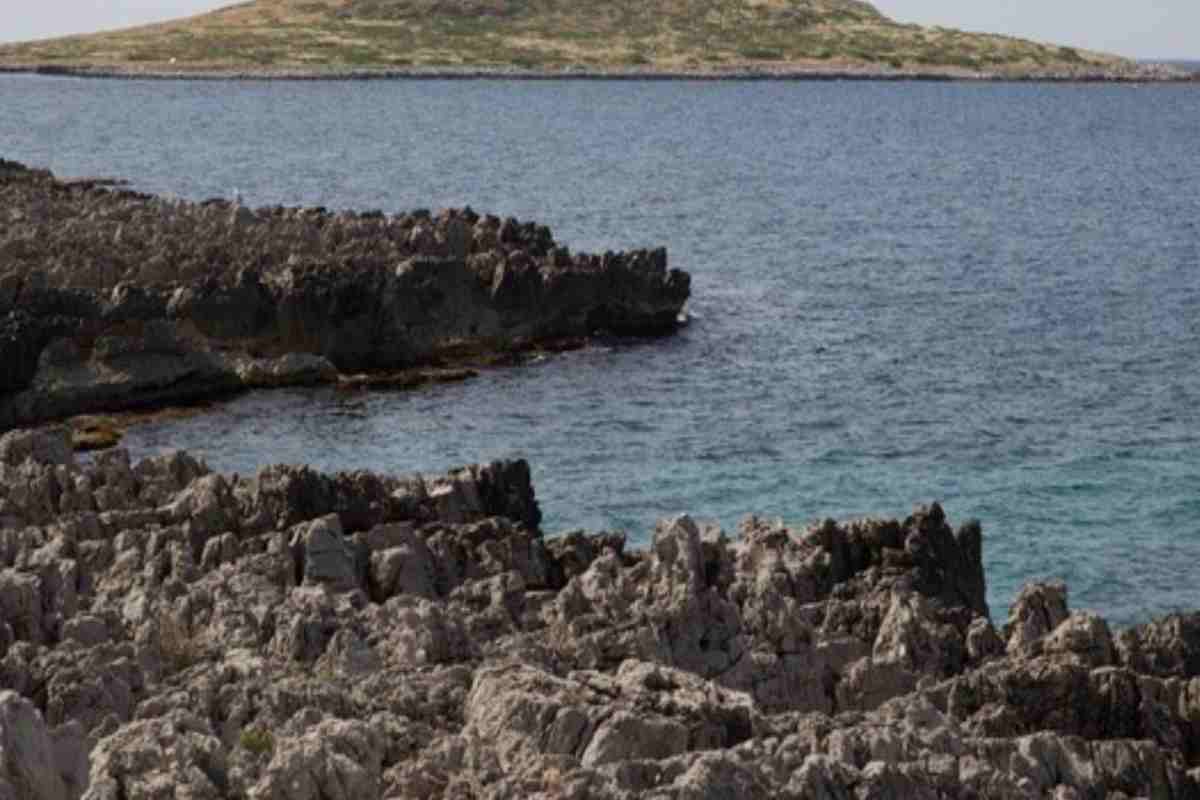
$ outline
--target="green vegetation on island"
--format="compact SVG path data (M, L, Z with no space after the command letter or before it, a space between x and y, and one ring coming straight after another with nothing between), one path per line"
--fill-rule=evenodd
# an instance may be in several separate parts
M175 71L451 68L676 72L894 70L925 73L1070 76L1136 74L1137 64L1117 57L1008 37L897 23L860 0L595 0L585 3L568 0L255 0L195 17L119 31L0 46L0 64Z

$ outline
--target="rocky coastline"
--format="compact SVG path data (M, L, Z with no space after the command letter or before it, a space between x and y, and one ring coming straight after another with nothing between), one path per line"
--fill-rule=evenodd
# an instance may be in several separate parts
M301 466L267 467L254 476L222 476L182 452L134 462L119 448L79 464L63 428L9 431L0 443L0 798L26 800L209 798L356 800L416 798L1188 798L1200 796L1200 614L1175 615L1115 633L1096 615L1070 611L1064 585L1033 584L1021 591L1004 626L993 625L986 602L981 528L970 521L954 529L936 504L901 520L826 521L803 530L749 517L733 536L683 516L660 522L645 550L631 549L621 534L573 532L545 537L527 464L517 461L470 467L441 476L326 475Z
M544 532L529 465L519 460L469 466L442 475L324 474L302 465L267 466L252 476L223 475L179 451L135 462L119 447L81 461L68 427L31 425L74 414L189 402L251 387L328 382L352 386L462 377L474 365L509 361L530 347L572 347L596 333L661 336L675 330L691 285L687 273L667 269L665 251L572 255L544 227L457 210L396 215L242 206L236 199L189 203L128 191L103 180L70 181L0 161L0 430L0 528L0 800L392 800L490 798L711 800L755 798L1200 798L1200 613L1176 614L1117 632L1097 615L1071 610L1064 584L1027 584L999 626L987 606L982 527L971 521L954 527L935 503L902 520L824 521L802 529L750 516L731 534L683 515L662 521L639 550L621 532Z
M251 81L398 80L552 80L715 81L874 81L893 82L916 81L1006 83L1082 83L1086 84L1141 83L1186 83L1200 81L1200 75L1165 64L1150 63L1127 66L1012 71L955 67L893 67L889 65L805 65L771 64L673 69L653 66L608 67L570 66L559 68L527 68L518 66L296 67L223 67L183 68L168 64L110 64L14 63L0 65L0 73L107 79Z
M688 274L668 267L665 249L591 255L570 253L544 226L457 209L402 214L331 212L321 208L248 208L235 199L195 203L152 196L94 180L60 181L47 172L0 160L0 431L76 415L194 402L250 388L321 383L407 386L426 380L458 380L478 366L513 360L532 348L573 348L593 335L658 336L675 331L691 289Z

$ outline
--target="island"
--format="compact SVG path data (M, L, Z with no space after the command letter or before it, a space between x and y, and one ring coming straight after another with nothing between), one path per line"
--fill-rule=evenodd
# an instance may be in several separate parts
M254 0L190 18L117 31L0 46L0 69L97 76L246 78L495 77L532 78L891 78L1081 80L1105 81L1187 80L1186 71L1168 66L1142 64L1117 56L1003 36L897 23L863 0L601 0L585 3L554 0Z

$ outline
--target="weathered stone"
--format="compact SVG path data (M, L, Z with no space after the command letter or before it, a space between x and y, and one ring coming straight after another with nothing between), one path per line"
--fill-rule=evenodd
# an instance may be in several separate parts
M1107 624L1104 620L1091 613L1073 613L1055 627L1043 640L1042 649L1045 654L1074 654L1086 664L1093 667L1111 666L1115 661L1115 650L1111 634Z
M408 594L429 598L436 597L436 575L432 556L424 541L409 529L404 537L394 537L395 545L372 553L370 557L370 587L372 598L378 602L383 602L397 594Z
M364 722L328 719L323 720L300 735L281 738L274 743L274 754L262 777L249 792L250 800L351 800L380 797L383 748L380 733Z
M229 781L227 758L219 740L212 736L203 722L187 712L175 711L162 718L134 721L99 741L92 752L89 785L82 800L121 800L125 798L168 799L182 796L199 800L220 800L228 795Z
M40 464L51 465L69 465L74 463L74 458L69 428L60 426L37 430L15 430L0 436L0 463L16 467L28 459Z
M275 359L248 359L239 363L236 368L237 375L246 387L268 387L301 386L336 382L338 375L337 368L326 358L306 353L289 353Z
M62 460L54 447L20 446L3 466L0 590L0 683L18 694L0 695L0 798L199 798L636 797L1196 797L1200 778L1200 639L1194 615L1176 615L1112 635L1102 619L1068 612L1063 587L1033 585L1018 598L1003 641L986 615L977 527L951 528L936 505L902 520L826 521L802 531L751 517L734 538L685 516L661 522L645 550L627 549L622 535L575 533L544 542L527 464L506 461L425 479L269 467L254 478L228 480L181 453L130 464L126 451L110 451L86 465Z
M600 271L592 259L558 248L546 228L513 220L480 228L469 209L391 219L375 213L330 213L322 209L248 209L239 203L166 201L141 194L81 183L63 184L47 173L0 171L0 204L7 212L0 243L0 430L82 413L192 401L247 388L335 381L338 373L426 366L467 354L503 353L524 343L587 337L598 331L619 335L672 333L691 287L687 273L665 269L665 250L613 254ZM488 254L486 269L468 262L474 252ZM554 252L540 270L532 260Z
M306 525L297 535L297 553L302 565L303 577L305 585L322 585L335 592L351 591L359 586L355 555L345 538L339 518L335 515L328 515Z
M968 657L972 662L977 663L998 655L1004 652L1005 645L989 619L983 617L979 617L972 620L966 636L966 645Z
M1029 647L1055 628L1068 617L1067 590L1064 583L1036 583L1025 585L1011 607L1008 622L1003 626L1008 652L1013 653Z
M62 771L67 764L59 762L51 736L40 714L31 702L12 691L0 691L0 797L15 800L69 800L73 795L68 792L68 785Z

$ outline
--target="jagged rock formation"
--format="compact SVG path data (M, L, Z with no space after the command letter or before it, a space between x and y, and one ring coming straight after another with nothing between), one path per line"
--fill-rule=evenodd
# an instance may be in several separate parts
M302 467L268 467L252 478L219 476L183 453L131 464L122 450L77 465L61 431L14 431L0 440L0 796L52 800L182 797L300 800L367 798L556 798L1197 797L1200 787L1200 615L1177 615L1113 635L1101 618L1070 611L1063 585L1027 586L1000 631L987 614L979 526L952 528L936 505L900 521L828 522L801 531L750 518L733 538L683 517L660 523L646 551L629 551L621 535L581 533L543 539L527 466L519 462L469 468L440 478L395 478L364 473L323 475Z
M194 204L98 186L94 181L59 182L46 172L0 162L0 429L73 414L193 400L242 388L337 380L338 372L411 368L468 355L504 353L540 342L552 342L604 332L619 335L658 335L674 330L691 285L687 273L667 269L664 249L576 256L557 244L546 227L479 215L468 209L390 216L379 213L329 213L322 209L250 208L220 200Z

